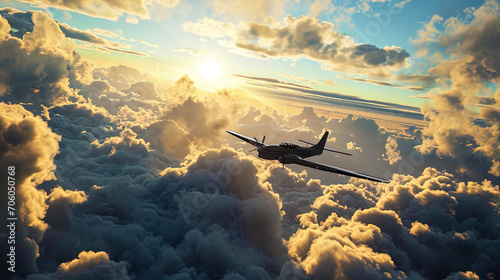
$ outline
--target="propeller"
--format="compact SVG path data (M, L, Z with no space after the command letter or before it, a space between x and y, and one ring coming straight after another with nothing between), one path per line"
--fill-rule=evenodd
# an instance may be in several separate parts
M259 144L259 147L253 149L248 152L252 152L263 146L264 146L264 144L266 136L263 136L262 142L258 142L260 141L255 137L254 136L255 141Z

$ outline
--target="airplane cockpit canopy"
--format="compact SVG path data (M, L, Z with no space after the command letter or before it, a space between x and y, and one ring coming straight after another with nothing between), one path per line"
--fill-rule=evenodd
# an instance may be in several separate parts
M286 149L293 149L298 148L300 147L296 144L287 142L283 142L278 145Z

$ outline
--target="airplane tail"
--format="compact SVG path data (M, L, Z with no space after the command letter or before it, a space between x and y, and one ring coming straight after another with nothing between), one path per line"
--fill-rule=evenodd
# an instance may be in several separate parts
M327 130L323 135L320 141L316 144L311 143L303 140L298 139L299 141L313 146L309 147L314 149L314 151L315 151L313 155L318 155L322 154L323 150L324 150L336 153L352 156L352 154L347 153L330 149L324 147L326 143L329 133Z
M322 137L318 143L312 146L312 147L321 151L320 154L321 154L323 150L327 140L329 133L330 132L326 131L325 132Z

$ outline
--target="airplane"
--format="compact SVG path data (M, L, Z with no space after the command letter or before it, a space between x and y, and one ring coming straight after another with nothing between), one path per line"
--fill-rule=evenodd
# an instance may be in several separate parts
M337 153L351 156L352 154L342 152L323 147L326 143L329 133L328 131L325 132L320 140L317 144L298 139L299 141L313 146L302 147L296 144L287 142L283 142L278 145L269 145L265 144L265 135L261 141L258 141L254 136L254 139L237 133L232 131L226 130L226 132L256 147L253 151L258 150L258 157L267 160L277 160L283 164L283 169L285 164L296 164L316 169L340 174L383 183L387 183L390 181L383 179L349 170L320 163L310 161L303 159L305 158L322 154L324 150Z

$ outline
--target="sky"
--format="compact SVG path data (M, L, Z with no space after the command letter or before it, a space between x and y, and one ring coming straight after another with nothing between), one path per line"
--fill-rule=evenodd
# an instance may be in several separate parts
M227 0L193 1L173 0L83 1L15 0L0 2L0 170L0 181L16 180L15 262L2 264L2 274L15 279L494 279L500 276L500 140L500 4L496 1L445 1L379 0L375 1ZM326 147L351 153L351 157L327 152L311 160L387 179L390 183L380 183L259 159L251 146L226 133L227 129L274 144L301 139L315 143L326 130L330 132ZM3 257L12 252L7 231L2 231L0 242ZM6 222L10 214L2 210L1 220ZM2 206L11 198L1 195Z

